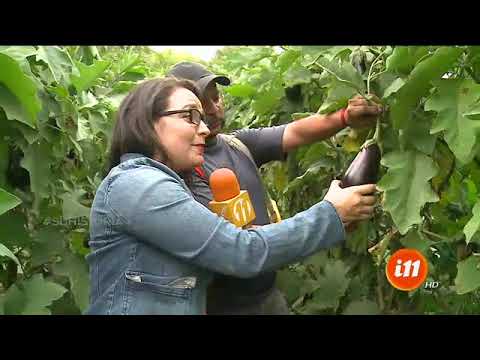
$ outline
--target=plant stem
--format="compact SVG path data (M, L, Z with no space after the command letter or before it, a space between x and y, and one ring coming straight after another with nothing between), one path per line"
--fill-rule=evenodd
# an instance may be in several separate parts
M451 240L447 238L438 234L431 232L427 230L422 229L421 231L426 234L437 238L443 241L449 241Z
M382 284L383 276L382 276L380 268L377 271L377 292L378 300L381 312L383 312L385 308L385 304L383 295Z
M372 74L371 76L373 68L377 65L377 63L382 55L384 54L385 50L385 48L375 59L372 63L371 68L370 66L369 73L367 79L367 93L370 94L370 85Z
M471 68L467 67L465 67L466 72L470 75L475 82L480 84L480 79L477 77L476 77Z

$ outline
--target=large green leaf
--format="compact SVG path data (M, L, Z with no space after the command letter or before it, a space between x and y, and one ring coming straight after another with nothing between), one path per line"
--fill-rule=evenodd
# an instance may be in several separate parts
M415 150L404 151L397 151L386 154L381 161L382 165L388 167L388 172L380 181L377 186L384 191L384 208L391 213L393 219L401 234L405 234L411 225L418 224L422 222L420 211L423 206L428 202L435 202L439 200L437 195L433 191L429 181L438 171L437 167L431 158Z
M430 88L432 87L431 82L441 78L453 65L462 52L462 48L450 47L443 47L438 49L433 55L417 64L409 76L406 82L397 93L391 106L391 117L395 128L399 129L403 127L405 122L410 118L410 113L415 110L421 98L427 95Z
M315 63L331 75L335 77L338 81L356 90L359 94L364 94L366 90L364 82L361 75L356 71L352 64L346 62L342 64L337 63L334 59L330 61L323 57L319 59Z
M0 188L0 215L1 215L13 208L14 208L23 202L16 196L4 190L4 189Z
M457 276L455 280L455 287L458 294L465 294L472 291L476 290L480 285L480 257L476 256L471 256L457 264L458 270Z
M296 85L303 84L307 84L311 82L312 76L312 72L303 66L302 66L297 63L295 63L285 72L283 76L285 83L285 87L292 87Z
M37 133L36 129L32 129L31 121L29 116L25 107L23 107L19 100L7 87L0 83L0 106L5 112L7 119L12 120L16 120L24 124L28 124L26 126L31 132L31 133L36 135Z
M4 214L0 216L0 242L7 246L7 247L12 248L15 246L20 247L24 247L30 244L30 237L27 231L26 226L27 218L23 213L15 211L11 211Z
M279 56L275 64L279 71L281 73L285 72L301 55L301 52L297 50L292 49L288 49Z
M249 98L256 94L256 88L248 84L235 84L226 88L225 92L233 96L243 98Z
M466 236L466 243L468 244L472 239L475 234L480 228L480 201L478 201L474 206L472 211L473 215L469 221L464 228L464 232Z
M34 243L32 247L32 265L37 266L52 261L53 257L59 255L63 253L65 248L65 236L58 228L52 227L47 227L40 230L34 239ZM51 219L51 222L58 221L59 225L61 224L60 219Z
M30 146L25 150L24 157L21 162L21 166L27 170L30 174L30 184L32 192L36 194L39 198L45 198L49 195L48 191L49 179L51 177L50 166L52 161L49 152L50 151L49 147L44 141L39 144L37 142Z
M280 100L283 93L280 89L277 88L258 94L255 99L252 103L252 107L256 113L260 115L269 113L278 105Z
M74 296L76 304L78 305L81 311L83 311L88 307L89 297L89 275L88 266L85 259L68 251L66 251L62 256L62 261L53 265L53 270L55 274L68 277L70 281L71 290Z
M98 79L111 63L107 61L95 61L92 65L88 66L80 62L76 62L77 67L80 75L71 75L71 80L77 91L80 92L86 90L92 86Z
M16 119L24 122L31 127L35 127L38 113L41 109L41 103L37 95L37 88L36 83L23 73L19 65L15 60L8 56L0 53L0 84L3 84L19 101L22 106L25 110L27 115L25 119Z
M69 55L67 51L57 46L40 46L38 50L37 56L37 60L41 60L46 63L51 74L55 82L62 85L66 87L69 85L69 77L72 72L73 66L72 60Z
M71 193L66 193L60 196L63 202L62 208L63 214L65 220L87 217L87 219L90 215L90 208L86 207L79 202L85 191L81 190L82 189L78 189Z
M294 302L300 297L301 293L301 288L303 280L299 274L296 271L290 270L288 268L277 272L276 283L278 288L285 296L288 304L292 304Z
M432 122L430 118L426 116L418 116L417 114L413 113L410 121L404 123L404 128L402 133L401 140L405 145L410 146L422 152L427 155L432 155L433 151L435 147L436 141L437 136L430 134L430 131Z
M32 75L29 63L27 59L29 57L37 54L37 49L32 46L0 46L0 52L10 57L19 63L22 70L25 74Z
M37 53L37 49L35 47L31 46L0 46L0 53L4 54L19 62L23 61L26 58L36 54Z
M424 235L420 232L416 230L410 230L405 236L400 239L401 244L406 248L412 248L417 250L426 255L429 248L434 242L430 240Z
M5 246L1 243L0 244L0 257L4 256L9 258L13 260L19 267L21 266L19 261L17 257Z
M411 46L407 47L403 46L395 47L391 55L387 59L386 63L388 71L400 73L408 75L415 66L418 60L428 54L428 48L421 46Z
M346 308L343 313L345 315L376 315L380 314L380 310L377 304L371 300L365 299L356 301L352 301Z
M67 290L63 287L55 283L44 280L42 274L35 274L30 279L22 281L11 286L5 294L4 305L4 313L7 315L50 315L51 313L47 307L55 300L61 298Z
M327 93L327 97L318 111L318 112L323 114L330 113L345 107L348 105L348 100L353 97L357 92L351 87L335 80L331 84L328 89Z
M308 314L314 314L327 309L332 309L336 311L339 305L340 300L344 295L348 287L350 280L347 276L348 269L342 260L335 260L327 263L324 270L324 274L318 278L316 289L313 293L313 297L305 308L305 312Z
M401 78L397 78L386 88L383 94L383 98L386 98L395 93L399 91L401 87L405 84L405 80Z
M430 99L425 103L425 111L436 111L438 115L433 124L431 131L432 135L443 131L446 142L458 159L464 163L468 161L472 152L476 139L475 129L480 125L475 121L469 119L463 115L468 109L480 96L480 84L477 84L470 80L445 79L438 82L438 92Z
M0 187L6 187L7 179L6 171L7 171L9 165L10 155L9 145L5 142L3 142L0 138Z

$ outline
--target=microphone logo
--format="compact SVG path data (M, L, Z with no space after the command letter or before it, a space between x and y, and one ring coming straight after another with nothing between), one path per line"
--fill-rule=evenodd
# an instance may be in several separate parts
M239 197L241 198L236 199L235 203L233 205L233 214L235 219L237 223L246 223L251 219L253 210L250 202L245 200L246 199Z

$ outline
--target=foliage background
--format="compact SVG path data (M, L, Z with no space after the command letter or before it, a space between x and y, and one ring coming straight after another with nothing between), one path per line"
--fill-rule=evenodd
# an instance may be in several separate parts
M293 313L300 314L469 314L479 312L480 259L478 255L480 216L478 188L480 173L478 132L480 115L480 48L475 46L451 47L423 46L312 46L250 47L224 47L208 65L217 72L227 74L233 79L233 85L225 89L227 129L281 125L313 113L330 113L345 106L351 95L376 93L388 110L382 120L378 139L383 153L380 186L384 191L374 219L361 224L343 247L321 252L301 263L287 267L279 273L278 284L286 294ZM96 189L104 176L111 131L116 109L127 92L141 80L163 75L172 64L186 58L171 52L158 54L146 47L42 46L0 46L0 314L80 314L88 305L88 269L84 258L87 253L89 210ZM372 132L345 129L330 139L300 148L289 155L287 161L268 164L261 169L266 186L277 201L283 217L289 217L322 199L331 180L341 175ZM390 254L400 247L412 247L421 251L430 262L429 280L440 281L437 290L396 291L387 282L383 269Z

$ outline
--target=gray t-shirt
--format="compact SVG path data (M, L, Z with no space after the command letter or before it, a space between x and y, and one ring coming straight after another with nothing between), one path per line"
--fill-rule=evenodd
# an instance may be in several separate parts
M207 144L204 156L206 162L202 165L203 177L200 177L195 171L190 187L195 199L207 207L209 202L213 199L208 182L209 176L216 169L225 167L231 169L237 175L241 190L248 190L255 211L256 217L252 224L257 225L264 225L270 223L265 203L265 190L260 179L256 168L250 159L241 151L227 144L225 140L217 136L214 140ZM283 151L282 146L283 135L286 125L255 129L246 129L237 131L233 134L247 146L258 168L269 161L278 160L284 160L286 155ZM217 275L214 286L222 287L221 295L225 297L225 302L230 303L235 302L241 304L247 304L256 302L268 294L273 287L275 280L275 273L266 273L255 278L249 279L240 279ZM215 299L221 302L223 299Z

